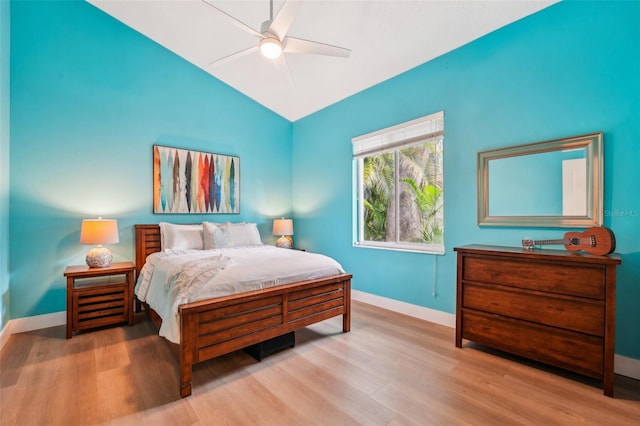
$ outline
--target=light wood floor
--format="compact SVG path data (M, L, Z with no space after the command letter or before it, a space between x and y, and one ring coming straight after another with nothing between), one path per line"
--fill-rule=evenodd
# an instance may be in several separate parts
M144 316L138 316L135 327L118 327L81 334L66 341L64 326L11 336L0 354L0 425L233 425L492 425L521 424L542 425L563 424L623 425L640 423L640 382L616 375L616 399L605 397L598 382L521 360L493 354L469 343L461 350L454 347L454 330L359 303L353 302L352 332L341 334L341 318L336 318L296 332L296 348L281 351L258 362L241 351L195 366L193 396L181 400L178 393L177 370L174 353Z

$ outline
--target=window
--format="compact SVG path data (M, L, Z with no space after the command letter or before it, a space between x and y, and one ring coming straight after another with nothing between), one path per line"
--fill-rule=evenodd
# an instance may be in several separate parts
M444 112L438 112L430 115L353 139L354 187L354 245L368 247L436 253L444 253L443 195L443 164Z

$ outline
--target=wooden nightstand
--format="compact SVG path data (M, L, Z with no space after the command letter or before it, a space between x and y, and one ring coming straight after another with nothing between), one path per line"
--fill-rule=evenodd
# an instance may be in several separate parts
M91 268L85 265L69 266L65 269L64 275L67 279L67 320L66 335L67 339L71 338L73 332L103 326L128 322L129 326L133 326L134 320L132 305L134 290L134 276L135 266L133 262L118 262L104 268Z

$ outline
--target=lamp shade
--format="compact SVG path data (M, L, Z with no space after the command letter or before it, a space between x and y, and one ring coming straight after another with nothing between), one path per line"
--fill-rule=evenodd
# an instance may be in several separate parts
M82 221L80 237L80 243L93 245L104 244L115 244L119 242L119 238L117 220L105 219L100 218L98 219L86 219Z
M273 225L273 235L289 236L294 234L293 230L293 226L292 219L286 219L278 219L274 220Z

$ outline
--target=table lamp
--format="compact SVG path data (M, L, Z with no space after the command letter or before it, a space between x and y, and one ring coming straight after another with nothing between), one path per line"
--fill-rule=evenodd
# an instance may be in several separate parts
M99 219L86 219L82 221L80 237L80 244L98 245L89 251L86 256L86 262L89 267L94 268L100 268L110 266L113 257L111 251L107 248L102 246L102 244L114 244L119 242L118 226L116 220L97 218Z
M273 221L273 235L281 235L276 242L276 246L282 248L292 248L292 240L291 235L294 234L293 230L293 226L292 219L277 219Z

